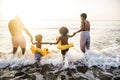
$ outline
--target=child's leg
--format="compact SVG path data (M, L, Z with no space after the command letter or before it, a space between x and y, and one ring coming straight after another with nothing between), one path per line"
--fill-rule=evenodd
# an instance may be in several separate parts
M35 67L37 67L38 68L40 64L41 56L40 54L36 52L35 55Z
M41 60L41 57L40 53L35 53L35 57L37 63L38 62Z
M61 50L62 55L63 57L63 61L65 58L65 56L66 52L70 49L65 49L67 50Z
M38 68L40 64L41 56L39 53L35 53L35 61L36 59L35 63L37 68Z
M65 50L61 50L62 56L64 61L65 56L65 52L66 54Z

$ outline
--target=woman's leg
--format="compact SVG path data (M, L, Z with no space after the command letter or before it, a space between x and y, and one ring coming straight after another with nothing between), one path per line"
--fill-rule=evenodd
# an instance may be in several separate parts
M13 54L15 54L18 48L19 47L13 47Z
M21 48L22 50L22 54L24 55L26 48Z
M13 50L13 54L15 54L18 48L18 42L17 37L12 37L12 42Z
M26 42L24 37L22 36L21 35L19 41L19 45L21 48L23 56L26 50Z

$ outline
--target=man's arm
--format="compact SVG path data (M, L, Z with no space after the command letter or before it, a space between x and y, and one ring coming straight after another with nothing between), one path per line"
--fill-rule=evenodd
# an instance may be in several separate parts
M68 37L73 37L74 35L73 33L72 35L68 35Z
M73 34L75 34L80 32L82 30L80 29Z
M84 22L81 22L81 28L77 31L72 34L75 35L75 34L80 32L84 30Z

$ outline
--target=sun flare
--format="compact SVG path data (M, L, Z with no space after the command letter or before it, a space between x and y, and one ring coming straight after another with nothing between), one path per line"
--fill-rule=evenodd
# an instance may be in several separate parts
M0 18L1 16L4 20L5 19L9 20L15 16L16 16L16 14L20 16L21 17L23 21L28 22L28 21L32 21L32 23L33 23L40 20L61 19L79 19L79 15L83 12L85 12L90 16L87 16L91 19L119 19L120 17L119 12L120 14L120 10L119 8L120 6L118 0L110 0L112 1L106 0L99 0L101 1L95 0L63 0L0 0ZM94 1L94 6L93 4Z
M3 17L5 17L9 20L13 18L17 15L19 15L20 19L21 18L25 25L30 26L40 23L43 25L44 22L43 21L48 20L59 19L68 19L74 14L70 15L72 14L69 14L71 10L71 8L74 12L72 1L67 2L69 1L65 0L67 1L62 0L63 1L59 0L41 0L43 1L39 0L5 0L2 4L2 9L4 13L3 12ZM47 23L47 21L46 21L45 25L46 24L49 24L49 22ZM68 2L69 4L68 3L66 7L66 4ZM40 22L41 20L42 22ZM4 14L5 13L7 14Z

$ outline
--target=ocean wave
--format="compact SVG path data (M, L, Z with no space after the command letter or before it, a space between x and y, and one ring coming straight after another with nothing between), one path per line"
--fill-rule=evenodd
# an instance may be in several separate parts
M86 52L85 54L80 52L80 50L73 48L72 47L66 55L65 64L64 68L65 67L69 67L71 66L67 63L71 62L74 63L78 61L82 61L81 62L89 67L91 67L95 65L100 67L104 69L108 69L112 66L115 67L119 67L120 65L120 46L118 45L112 45L108 47L100 50L99 51L95 50L91 50ZM26 65L35 63L34 55L28 50L27 50L25 55L24 56L20 55L22 53L18 52L14 57L13 59L13 54L10 53L8 54L4 52L1 52L0 55L1 53L0 64L0 68L5 68L6 66L13 67L21 65ZM60 64L63 62L62 58L62 54L61 56L60 51L56 50L55 52L55 50L51 50L50 54L46 55L47 56L42 57L41 63L42 65L47 64L59 65Z

